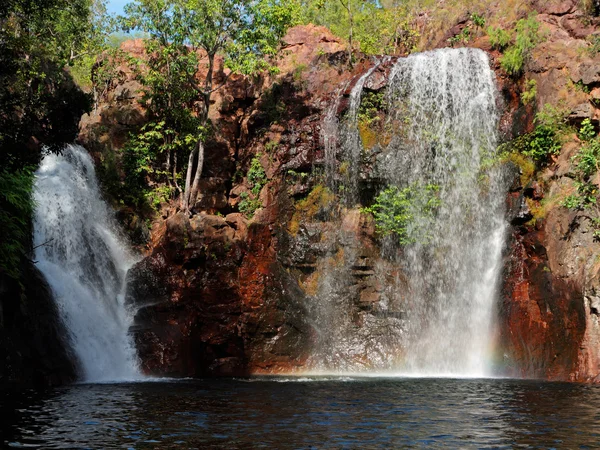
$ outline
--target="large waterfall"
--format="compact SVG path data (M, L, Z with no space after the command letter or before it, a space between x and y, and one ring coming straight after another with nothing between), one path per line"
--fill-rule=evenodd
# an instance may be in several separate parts
M319 339L312 363L317 371L357 372L370 371L419 376L489 376L494 336L494 316L506 226L504 204L506 189L501 168L492 163L497 145L498 112L495 79L486 53L473 49L444 49L399 59L391 70L384 98L387 111L384 129L391 130L388 138L371 149L364 149L358 134L357 112L366 76L362 77L351 94L351 109L336 131L339 137L328 140L340 142L337 152L338 165L327 163L337 173L329 174L328 179L337 178L345 188L342 192L333 185L341 200L336 220L341 224L329 233L329 263L320 266L321 276L313 314ZM435 190L436 211L415 211L411 229L422 231L414 240L403 245L393 236L380 239L380 254L373 258L355 227L346 225L358 219L361 200L356 188L365 170L370 170L378 192L391 187L398 190L430 187ZM352 302L361 304L357 316L351 318ZM375 280L365 288L359 277Z
M37 264L51 286L62 319L69 333L70 343L79 361L83 380L88 382L133 380L140 378L134 346L128 331L133 317L124 304L125 275L136 260L119 234L113 215L108 206L102 199L96 178L93 163L87 152L81 146L67 146L60 155L48 154L43 160L36 174L34 199L36 203L34 222L34 241Z

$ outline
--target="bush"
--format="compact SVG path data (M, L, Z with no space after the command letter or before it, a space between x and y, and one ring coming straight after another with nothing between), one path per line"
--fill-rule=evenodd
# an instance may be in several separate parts
M589 142L597 135L590 119L583 120L582 124L578 132L578 137L583 141Z
M525 61L524 55L522 49L516 46L513 46L508 49L500 59L501 66L508 74L513 75L519 75L523 68Z
M424 243L429 240L428 230L436 211L441 204L438 194L439 186L430 184L423 186L414 184L405 188L394 186L389 187L380 192L372 206L367 208L363 208L363 212L372 214L375 220L377 232L382 236L394 235L402 246L419 242Z
M502 68L510 75L517 76L522 73L524 66L530 55L531 51L541 40L539 33L539 29L540 25L535 16L531 14L528 18L519 20L513 32L515 36L513 45L507 48L500 60ZM507 47L510 40L506 40L505 32L496 29L492 29L488 31L492 45L500 49L502 46Z
M490 39L490 43L493 49L496 49L502 51L509 45L511 41L511 37L510 33L502 29L493 27L488 27L487 33Z
M527 105L534 101L537 95L537 82L533 79L529 79L525 84L525 89L521 95L521 100L524 105Z
M250 218L254 215L255 211L261 207L262 203L258 197L262 189L268 180L265 172L260 161L261 154L257 154L252 160L247 173L247 179L250 186L252 197L246 192L241 193L240 196L239 211L247 217Z
M536 127L533 133L528 135L529 141L526 147L522 152L525 155L530 157L538 162L545 162L549 156L559 154L561 149L561 143L557 136L556 130L550 126L544 125Z

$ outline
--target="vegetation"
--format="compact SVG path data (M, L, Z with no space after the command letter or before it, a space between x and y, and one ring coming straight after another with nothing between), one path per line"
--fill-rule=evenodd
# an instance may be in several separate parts
M415 50L420 35L413 24L414 12L420 7L422 2L412 0L406 1L342 0L301 0L301 7L302 14L301 19L303 23L312 23L325 26L338 36L348 40L348 50L351 61L352 50L357 49L368 54L407 54Z
M247 179L251 192L252 196L245 192L240 195L241 199L239 206L240 212L249 218L253 216L257 209L261 207L262 203L259 197L261 190L266 184L268 180L265 172L260 161L261 155L257 154L252 160L247 175Z
M562 135L566 130L566 126L564 122L564 111L546 104L536 116L535 121L536 126L533 132L520 136L509 142L500 146L500 153L508 154L516 152L532 159L538 166L542 166L546 164L551 156L559 154L562 146Z
M377 232L383 237L392 235L396 237L400 245L406 245L418 242L423 243L429 241L429 228L437 210L441 204L439 197L439 186L430 184L425 186L414 184L404 188L392 186L381 191L376 197L373 205L363 209L364 213L372 214L375 220Z
M153 169L159 175L168 177L169 182L180 195L182 210L189 211L196 201L204 162L204 143L210 129L209 112L212 94L223 85L215 85L216 60L217 54L223 57L225 66L233 73L254 74L270 67L269 58L276 54L281 39L289 26L295 22L298 11L296 3L273 0L255 0L251 1L231 0L136 0L125 7L126 17L121 20L125 30L139 29L148 35L145 41L148 58L131 61L145 90L144 103L150 115L149 130L152 135L137 142L133 146L144 145L150 138L154 144L143 153L151 153ZM178 177L186 165L185 185L181 188ZM160 126L159 135L154 132Z
M30 223L34 206L32 198L33 173L29 168L12 172L5 170L0 171L0 229L2 233L2 240L0 240L0 272L5 274L12 278L18 279L20 262L29 249L30 231Z
M521 75L524 67L530 57L531 53L535 46L541 42L539 31L540 24L534 14L526 18L518 20L514 29L510 32L505 31L497 28L491 27L487 30L492 47L504 52L500 60L501 66L509 75L516 76Z
M21 262L30 248L30 224L33 205L31 197L33 176L31 168L39 163L42 147L46 146L51 151L59 151L66 142L72 142L78 131L78 124L82 114L92 105L89 96L80 90L71 76L76 73L83 75L92 55L96 56L105 36L104 5L103 0L5 0L0 3L0 236L0 273L18 279Z
M534 101L537 96L537 83L535 79L531 79L526 81L525 86L525 90L521 94L521 100L524 105L527 105Z
M326 187L320 184L315 186L306 198L297 202L295 208L294 214L288 226L289 231L292 235L296 235L299 230L301 221L307 222L314 219L317 215L331 207L332 204L335 199L335 195Z
M578 135L584 144L577 154L573 157L574 167L572 175L575 181L576 189L576 193L568 196L563 200L563 205L569 209L586 210L592 210L593 213L592 222L598 224L595 231L595 235L600 238L600 213L596 206L597 203L598 185L592 182L592 178L598 171L600 167L600 140L596 137L596 133L590 120L586 118L583 122L579 130Z
M511 42L512 38L510 33L500 28L489 27L487 31L488 35L490 39L490 43L493 49L502 51L506 49Z

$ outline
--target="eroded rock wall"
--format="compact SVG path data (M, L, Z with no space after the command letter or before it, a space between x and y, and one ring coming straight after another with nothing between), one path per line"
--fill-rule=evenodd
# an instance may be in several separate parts
M303 369L315 342L315 330L307 315L323 263L336 263L336 242L324 240L323 235L336 231L326 197L311 205L307 197L322 181L325 148L323 121L336 96L342 94L336 115L343 115L352 85L374 61L365 57L350 70L345 62L345 46L325 29L311 26L294 28L287 37L278 77L253 81L236 77L216 96L212 119L220 133L208 145L201 197L190 219L173 205L163 205L162 212L153 225L146 258L130 273L130 300L140 306L134 332L145 371L172 376L208 376L290 372ZM498 307L498 370L506 375L576 381L595 380L600 372L600 289L598 282L600 244L595 239L584 212L574 213L561 206L561 195L572 191L571 158L579 147L574 137L534 182L515 183L508 194L510 231L507 241L502 295ZM517 79L507 76L499 66L500 53L490 48L488 37L479 37L469 44L489 51L497 76L503 111L500 127L504 140L534 129L534 114L547 103L567 108L573 125L588 117L598 124L597 92L600 87L600 58L587 52L587 37L598 29L598 20L581 11L577 1L565 1L533 2L528 6L537 9L545 39L534 51L525 73ZM348 218L339 230L339 239L350 232L361 245L350 265L352 284L350 318L357 327L376 312L386 287L374 275L374 267L387 264L380 253L373 225L361 218L358 210L342 210L338 213ZM136 104L136 86L124 69L122 79L92 117L85 119L81 138L95 153L99 162L106 161L143 117ZM251 191L245 174L253 157L259 153L269 181L259 194L262 206L251 220L238 212L241 195ZM391 63L382 65L365 84L367 91L376 92L384 88ZM368 200L378 181L365 164L360 190ZM535 102L524 106L520 96L530 78L538 82ZM389 267L390 281L402 290L402 276ZM532 214L531 208L543 206L544 214Z

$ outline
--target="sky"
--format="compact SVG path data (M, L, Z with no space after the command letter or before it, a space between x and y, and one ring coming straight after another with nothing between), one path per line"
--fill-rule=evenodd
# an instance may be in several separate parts
M107 7L109 13L113 13L122 14L123 12L123 6L131 1L132 0L108 0Z

